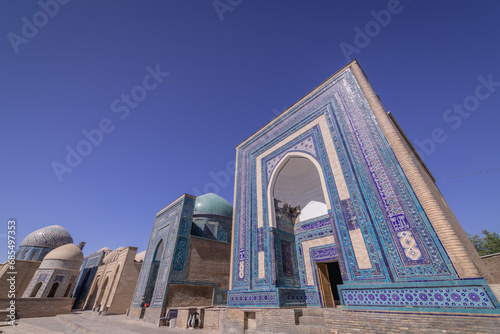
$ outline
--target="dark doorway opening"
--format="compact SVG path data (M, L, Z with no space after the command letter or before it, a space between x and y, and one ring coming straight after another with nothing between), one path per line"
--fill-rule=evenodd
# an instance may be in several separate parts
M340 269L338 262L332 262L325 264L327 265L329 277L333 295L334 296L335 304L340 304L340 299L339 294L337 289L337 285L339 285L343 284L343 282Z
M317 270L319 287L321 292L322 302L322 306L326 308L332 308L340 304L339 294L337 289L337 285L343 284L340 268L337 262L330 262L326 263L317 263Z

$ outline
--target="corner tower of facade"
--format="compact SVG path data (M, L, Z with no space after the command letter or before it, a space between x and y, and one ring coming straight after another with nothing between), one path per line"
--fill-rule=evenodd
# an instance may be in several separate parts
M357 62L353 61L237 147L231 283L228 299L228 307L333 307L341 303L345 309L394 310L420 312L498 313L500 305L487 282L490 278L462 228L445 202L432 177L394 120L385 111Z

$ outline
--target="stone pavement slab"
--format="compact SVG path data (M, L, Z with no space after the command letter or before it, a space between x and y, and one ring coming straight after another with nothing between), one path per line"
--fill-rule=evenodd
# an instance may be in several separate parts
M8 326L0 327L3 333L16 334L23 334L27 333L32 334L38 333L43 334L86 334L95 333L118 334L135 334L139 333L164 334L182 334L208 333L200 329L171 329L167 327L157 327L153 325L126 319L125 315L116 315L100 316L96 315L91 311L78 311L70 314L60 315L53 317L19 319L17 326Z

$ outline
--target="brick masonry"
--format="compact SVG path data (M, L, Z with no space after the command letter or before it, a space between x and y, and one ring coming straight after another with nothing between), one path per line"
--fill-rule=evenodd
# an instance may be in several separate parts
M184 285L171 284L168 291L167 298L167 307L210 306L212 305L213 291L213 286L191 285Z
M15 277L16 293L18 296L22 296L30 282L33 276L39 267L41 263L40 261L34 261L16 260L16 273ZM9 290L10 284L7 280L12 275L8 274L9 270L8 269L9 264L6 262L0 271L0 295L6 297Z
M231 245L227 243L209 240L195 237L191 237L189 256L186 275L186 280L192 280L210 282L218 282L218 287L227 289L229 284L229 271L230 267L228 261L230 254Z
M492 277L492 279L496 284L500 284L500 253L496 253L498 254L494 254L483 256L481 258L482 263L484 264L490 273Z
M460 333L466 334L479 333L489 334L500 333L500 317L439 315L433 314L417 314L386 312L369 312L347 311L339 308L335 309L307 308L309 309L229 309L220 315L225 318L221 322L225 324L221 329L220 333L272 333L276 334L287 333L337 333L341 334L356 333ZM246 328L245 313L255 312L256 330Z
M453 316L449 315L404 314L396 313L355 312L345 311L338 309L324 309L324 316L328 330L332 331L335 330L342 334L353 333L471 333L486 333L491 334L496 333L500 333L500 317Z
M214 332L219 332L219 329L223 327L222 320L225 319L226 315L226 308L209 308L204 310L203 324L203 328L205 331Z
M55 316L59 314L65 314L70 313L74 300L74 298L16 298L15 301L16 311L20 319L35 317L44 317ZM0 298L0 309L5 310L10 304L11 299L7 298Z

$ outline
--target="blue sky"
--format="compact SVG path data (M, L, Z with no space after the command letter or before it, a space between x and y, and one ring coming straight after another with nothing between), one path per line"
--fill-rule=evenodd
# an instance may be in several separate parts
M85 255L104 247L135 246L144 251L150 235L155 213L184 193L199 195L207 190L218 193L232 203L234 182L231 168L235 158L235 146L356 57L387 110L391 111L422 155L452 209L467 232L478 233L483 229L500 232L497 213L500 171L455 178L440 178L499 168L500 46L498 35L500 4L496 1L309 1L94 1L62 0L20 1L8 0L0 2L0 160L0 242L5 245L8 218L16 218L19 244L27 234L46 225L61 224L72 234L75 242L86 241ZM80 159L66 156L77 150L86 154ZM0 261L6 260L6 251L0 253ZM95 144L84 144L89 135Z

